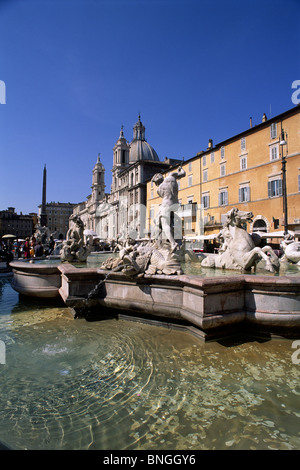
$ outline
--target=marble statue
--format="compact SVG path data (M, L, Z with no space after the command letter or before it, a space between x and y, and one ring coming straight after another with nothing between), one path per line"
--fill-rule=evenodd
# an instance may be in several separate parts
M266 246L262 248L255 246L259 243L257 237L252 237L246 230L243 225L252 220L253 216L252 212L247 212L241 211L236 208L232 208L226 215L226 220L222 229L217 236L221 244L218 254L214 255L209 255L201 262L201 266L206 267L212 267L226 269L234 269L248 271L255 270L258 262L262 259L265 261L265 269L271 272L278 272L280 265L278 257L270 246Z
M284 256L282 257L282 261L287 261L297 265L300 266L300 242L296 242L293 236L289 234L284 237L284 238L281 243L281 246L284 252Z
M72 225L67 233L66 239L63 243L61 248L60 255L62 261L71 261L76 260L81 261L85 261L87 257L87 249L84 243L84 224L79 216L74 216L72 221Z
M37 224L35 227L35 231L33 236L34 236L37 242L41 242L42 245L46 245L49 243L50 239L50 231L48 227Z
M119 252L119 258L110 257L100 268L115 271L121 271L125 274L133 276L139 276L157 274L174 275L178 275L182 274L181 264L182 256L182 250L178 240L175 239L176 211L179 207L178 194L178 186L177 179L185 176L185 171L180 167L177 172L174 172L165 178L159 173L153 176L152 181L158 186L157 193L162 199L155 222L155 227L153 235L149 241L143 241L133 240L129 238L125 239L119 238L116 245L115 250Z
M110 270L115 272L120 271L127 275L141 277L145 274L154 274L177 275L183 274L182 273L180 261L180 256L173 252L170 242L167 241L160 243L154 240L148 240L150 241L139 242L122 247L119 251L119 256L116 258L110 257L102 264L101 269Z
M179 167L178 171L172 173L165 178L164 178L162 174L158 173L153 176L151 181L152 181L158 186L157 193L162 199L155 221L155 229L152 238L157 240L160 245L163 240L168 240L171 245L171 251L174 252L178 249L178 242L176 241L174 232L176 223L176 216L175 211L179 208L178 193L178 186L177 179L182 178L186 174L182 167Z

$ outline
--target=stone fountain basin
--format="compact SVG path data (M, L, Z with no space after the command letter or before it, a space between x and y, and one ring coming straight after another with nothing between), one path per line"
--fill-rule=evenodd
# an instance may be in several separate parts
M193 328L195 332L206 339L229 333L237 329L256 332L273 331L281 335L297 336L300 332L300 277L290 276L249 275L245 274L208 277L188 275L173 276L161 275L146 275L140 278L128 276L121 272L106 271L96 268L77 268L71 264L43 264L18 261L10 263L13 270L13 288L20 293L28 296L45 298L55 297L62 298L65 304L77 311L84 311L92 307L100 318L108 310L138 317L149 318L166 323L186 325ZM94 296L89 295L98 286Z
M13 273L12 287L19 293L30 297L47 298L51 298L60 297L59 290L61 286L61 273L58 268L60 261L45 263L32 260L33 262L25 260L21 261L14 261L10 263Z
M126 276L120 272L113 273L99 269L77 269L70 265L61 265L57 268L62 272L62 283L59 292L66 305L78 309L90 307L95 307L99 314L107 308L119 311L126 311L138 316L146 316L172 323L180 323L196 327L198 334L206 338L216 336L243 326L248 330L264 331L270 329L277 333L300 334L300 277L284 277L249 275L210 277L201 277L189 275L172 276L162 275L146 275L140 278ZM94 297L88 298L90 291L100 284L99 289Z

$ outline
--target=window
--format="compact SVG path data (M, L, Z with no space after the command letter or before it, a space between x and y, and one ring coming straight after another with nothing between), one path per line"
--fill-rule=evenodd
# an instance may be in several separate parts
M209 194L206 194L202 195L202 203L203 209L205 209L209 208L210 201Z
M224 159L225 157L225 147L223 147L225 146L221 147L221 159Z
M270 130L271 138L272 139L276 138L277 136L277 123L272 123L271 126Z
M226 175L226 164L224 163L223 162L220 166L220 176L222 177Z
M188 178L188 185L189 187L192 186L192 175L189 175Z
M278 145L274 145L270 147L270 159L271 161L276 160L278 160L279 156L278 147Z
M193 196L191 196L187 198L187 204L192 204L193 202Z
M276 179L268 181L268 197L270 198L280 196L282 195L282 180L280 179Z
M239 189L239 202L249 202L250 200L250 187L248 186L241 186Z
M180 180L177 180L178 190L180 190Z
M219 206L227 205L228 203L228 194L227 190L224 189L219 192Z
M188 231L192 230L192 221L190 217L187 217L185 220L184 218L185 230Z
M203 166L206 166L207 165L207 161L206 156L205 154L202 158Z
M253 232L260 231L268 232L267 231L267 227L266 222L262 219L257 219L259 220L255 220L253 224Z
M241 139L241 149L243 152L246 148L246 139L247 138L243 137Z
M203 171L203 182L207 182L208 180L208 170L206 169L204 170Z
M244 170L247 169L247 156L244 156L240 157L240 170Z
M215 159L215 156L213 151L210 155L210 163L214 163Z
M192 164L193 163L189 162L188 169L189 172L193 171L192 170Z

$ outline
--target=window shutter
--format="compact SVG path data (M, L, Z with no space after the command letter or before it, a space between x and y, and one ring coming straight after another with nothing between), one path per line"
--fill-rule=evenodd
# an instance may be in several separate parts
M268 181L268 197L271 198L272 197L271 190L271 181Z
M247 189L247 201L250 201L250 186L248 186Z

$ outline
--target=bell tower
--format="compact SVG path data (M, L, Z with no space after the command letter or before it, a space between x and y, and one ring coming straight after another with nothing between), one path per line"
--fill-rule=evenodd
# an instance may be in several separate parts
M97 159L97 161L93 169L92 180L92 201L94 202L98 202L104 199L105 191L105 169L103 165L100 160L100 154L99 152Z
M114 154L113 155L113 168L117 167L119 168L123 168L127 166L129 162L129 146L124 136L123 129L123 124L121 127L120 135L113 149Z

